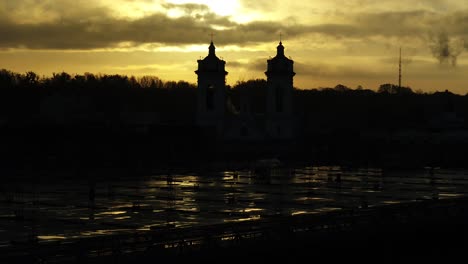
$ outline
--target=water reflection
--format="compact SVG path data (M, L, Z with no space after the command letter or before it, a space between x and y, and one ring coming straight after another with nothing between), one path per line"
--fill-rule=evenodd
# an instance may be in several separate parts
M66 237L65 236L53 235L45 236L47 235L42 235L37 237L40 240L48 240L46 241L61 240L66 239Z
M277 167L264 174L260 175L249 169L192 172L172 170L168 173L136 178L96 179L92 181L64 179L64 181L40 184L12 183L0 192L0 245L5 245L15 241L26 241L33 235L41 241L76 239L81 237L113 234L138 230L150 230L214 224L228 222L252 221L277 215L317 214L349 208L363 208L429 199L444 199L466 195L468 182L467 172L446 170L396 171L387 172L377 168L356 168L303 166L294 168Z

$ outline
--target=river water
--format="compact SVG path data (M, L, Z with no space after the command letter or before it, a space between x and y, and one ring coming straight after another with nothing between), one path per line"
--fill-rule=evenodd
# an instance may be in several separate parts
M468 170L425 169L409 171L387 171L377 168L354 168L302 166L273 168L268 174L257 174L251 169L220 169L203 171L178 169L146 176L99 176L48 180L44 179L31 182L19 181L3 183L0 192L0 247L6 247L14 243L26 242L33 239L43 243L58 240L71 240L92 236L98 236L171 227L183 227L241 221L248 221L276 215L318 214L331 211L351 208L368 207L430 199L443 199L466 195L468 191Z

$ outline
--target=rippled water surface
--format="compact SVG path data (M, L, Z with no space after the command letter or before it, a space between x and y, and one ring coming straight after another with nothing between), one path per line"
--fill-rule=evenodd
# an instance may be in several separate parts
M338 167L324 167L303 166L294 168L275 168L268 174L255 174L251 169L202 172L174 170L169 174L164 173L142 177L103 177L99 180L79 179L50 182L44 180L33 183L4 183L0 190L0 247L34 238L40 241L70 240L82 237L121 233L170 227L182 227L259 219L274 215L313 214L342 209L381 205L428 199L441 199L466 195L468 182L468 171L439 169L435 170L424 169L417 171L385 171L373 168L365 169L346 169Z

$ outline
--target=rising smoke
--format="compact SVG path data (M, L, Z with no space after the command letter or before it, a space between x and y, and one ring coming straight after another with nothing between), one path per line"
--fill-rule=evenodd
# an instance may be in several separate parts
M457 60L461 53L464 51L466 44L464 40L460 38L450 38L446 31L442 31L436 34L431 33L429 37L429 46L431 50L434 57L438 60L440 64L450 64L453 66L457 66Z

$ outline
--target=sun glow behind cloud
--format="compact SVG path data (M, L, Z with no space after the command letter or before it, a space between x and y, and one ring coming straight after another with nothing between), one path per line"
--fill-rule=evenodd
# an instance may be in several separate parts
M240 6L238 1L236 0L222 0L224 1L216 0L200 0L196 1L186 0L169 0L168 3L177 4L200 4L208 6L212 11L218 15L223 16L232 16L236 14L239 9Z

